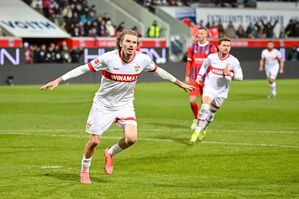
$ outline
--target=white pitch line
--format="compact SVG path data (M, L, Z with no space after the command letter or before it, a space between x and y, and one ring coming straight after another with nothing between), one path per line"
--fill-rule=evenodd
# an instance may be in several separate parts
M228 129L211 129L210 132L230 132L234 133L245 132L266 133L270 134L281 133L295 134L299 134L299 129L298 131L294 130L246 130L242 129L238 130ZM74 132L85 131L85 129L79 129L81 128L77 129L16 129L18 130L10 129L0 129L0 134L10 132L25 132L23 133L30 132ZM176 129L166 128L162 128L144 129L142 128L138 130L141 131L149 131L156 132L165 130L174 132L191 131L188 129ZM120 131L119 129L111 129L110 132L115 132Z
M204 144L208 144L227 145L244 146L263 147L269 147L288 148L299 148L299 145L294 145L274 144L265 144L261 143L261 144L250 143L230 142L210 141L205 141L201 143ZM86 134L85 136L81 135L73 135L53 134L42 134L22 133L6 133L7 135L17 135L36 136L40 136L59 137L71 137L82 138L86 138ZM138 138L138 140L145 141L165 142L174 142L174 140L170 139L150 138ZM120 137L110 136L103 136L102 139L120 139ZM5 134L5 133L1 133L1 134Z

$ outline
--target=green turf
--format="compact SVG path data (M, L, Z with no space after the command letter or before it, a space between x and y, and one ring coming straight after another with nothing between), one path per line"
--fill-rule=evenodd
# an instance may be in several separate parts
M214 123L210 127L206 140L201 144L189 145L187 141L192 132L188 129L193 119L188 102L188 95L169 83L139 83L136 88L135 102L139 132L139 140L134 146L115 157L115 170L113 176L105 176L103 169L103 149L115 143L122 135L121 131L113 126L104 136L94 156L91 169L92 185L80 185L79 180L80 163L83 148L88 136L84 131L86 121L94 94L99 85L64 85L53 91L43 92L39 90L39 86L0 87L0 198L139 198L299 198L299 80L278 80L278 96L274 99L266 99L269 89L265 81L253 81L233 82L230 96L216 115Z

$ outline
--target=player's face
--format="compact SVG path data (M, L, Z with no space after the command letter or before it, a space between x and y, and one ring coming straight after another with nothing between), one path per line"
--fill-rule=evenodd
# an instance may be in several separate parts
M122 53L124 53L126 55L133 55L137 47L137 36L131 35L125 35L122 42L120 44Z
M198 36L197 34L198 38L198 41L201 42L205 41L207 37L207 31L203 29L199 29L198 32Z
M220 45L218 45L219 53L224 54L222 55L226 55L230 52L231 46L231 42L227 41L222 41Z
M267 47L270 51L271 50L274 48L274 44L271 42L270 41L267 45Z

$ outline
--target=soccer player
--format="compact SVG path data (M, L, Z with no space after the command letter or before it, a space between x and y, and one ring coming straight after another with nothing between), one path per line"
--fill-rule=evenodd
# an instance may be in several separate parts
M196 89L193 91L189 93L189 100L191 109L193 113L194 119L191 125L191 130L194 130L196 127L197 120L199 108L198 106L197 99L199 95L202 95L202 85L198 85L195 81L198 73L203 63L209 54L217 52L216 48L212 44L207 41L207 36L208 32L207 28L203 27L199 27L198 30L197 38L197 42L192 44L192 45L188 50L186 69L185 82L191 85L193 85Z
M81 164L80 181L84 184L90 184L89 170L91 163L92 157L96 147L99 143L102 134L107 131L110 126L113 122L123 129L124 136L119 142L104 150L105 162L105 171L107 175L111 175L113 171L113 156L134 144L137 139L137 125L133 102L134 88L140 74L143 70L154 73L162 78L172 82L181 88L189 91L195 89L190 85L186 84L178 80L170 74L158 66L146 55L136 51L138 44L138 38L137 33L131 30L124 30L117 38L116 44L117 48L98 57L87 64L78 67L70 71L58 78L42 86L41 90L54 89L62 82L86 73L90 71L95 72L102 71L101 86L95 95L88 119L87 118L86 132L91 135L85 147Z
M275 81L279 70L280 75L284 73L284 62L281 55L280 51L274 48L274 45L272 41L269 41L267 45L267 49L265 49L262 51L259 69L261 71L265 70L267 78L271 91L269 96L268 97L268 98L272 98L276 96L277 92L276 91L276 83Z
M203 77L205 73L206 76L203 89L202 102L201 109L200 109L196 128L189 141L195 143L197 140L201 141L205 138L207 126L213 121L216 111L220 108L224 101L228 96L230 85L232 79L238 80L242 80L243 76L239 61L233 55L229 54L231 47L231 40L226 37L219 39L218 45L218 49L219 53L215 53L208 56L200 70L197 77L196 82L199 84L203 84Z

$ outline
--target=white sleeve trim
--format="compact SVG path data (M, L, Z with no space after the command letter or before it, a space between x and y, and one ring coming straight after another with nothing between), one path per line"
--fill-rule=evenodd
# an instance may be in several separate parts
M63 81L66 81L73 78L77 77L88 72L89 70L90 72L90 70L87 64L83 65L82 65L70 71L63 75L62 76Z
M172 82L175 82L177 79L172 75L163 69L159 67L157 67L157 70L155 72L157 75L163 79L168 80Z

